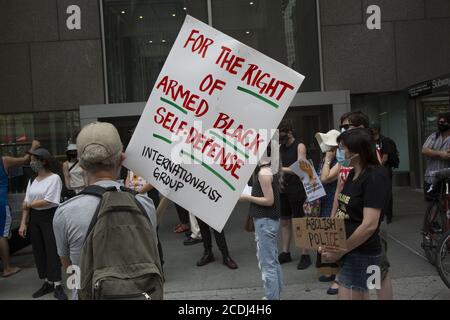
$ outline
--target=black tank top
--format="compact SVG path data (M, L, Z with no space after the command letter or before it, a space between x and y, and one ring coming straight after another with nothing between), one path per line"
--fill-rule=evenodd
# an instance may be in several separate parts
M290 146L282 145L280 147L280 151L282 166L285 167L289 167L298 160L298 145L303 142L298 141L300 140L295 140ZM281 191L283 193L295 194L300 193L304 193L304 189L301 182L299 178L296 174L284 174L283 179L284 182Z
M280 194L279 185L279 179L277 174L273 176L272 186L274 197L274 204L271 206L261 206L250 202L249 216L253 218L268 218L278 220L280 216L281 209L280 208L280 199L279 192ZM264 196L257 174L253 174L252 181L252 191L251 195L257 197L262 197Z

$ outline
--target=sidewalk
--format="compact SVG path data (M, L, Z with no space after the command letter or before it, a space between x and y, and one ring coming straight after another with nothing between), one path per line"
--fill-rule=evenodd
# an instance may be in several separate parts
M246 233L243 228L248 205L238 204L225 228L226 237L231 255L238 265L239 269L231 270L222 265L220 254L214 242L213 247L216 261L204 267L196 267L196 261L202 256L203 248L201 244L185 247L182 243L185 238L185 234L174 234L171 228L179 222L174 207L170 206L160 226L160 238L163 246L165 263L164 267L166 279L165 288L165 299L197 299L201 300L214 299L259 299L263 296L261 275L257 265L255 245L253 235ZM395 298L404 300L415 299L439 299L450 300L450 291L440 279L435 268L426 261L420 246L421 238L420 232L424 211L424 205L421 193L407 188L396 188L394 192L395 201L394 221L389 226L388 255L392 266L390 274L393 279ZM294 261L283 265L285 287L281 299L312 300L310 299L334 300L337 296L327 296L326 291L328 284L318 283L316 269L312 267L302 271L296 269L299 257L299 251L292 243L291 251ZM30 299L33 292L39 288L41 284L37 278L30 247L22 251L22 255L13 257L13 262L23 268L22 272L10 278L0 278L0 299ZM44 299L53 299L50 294Z

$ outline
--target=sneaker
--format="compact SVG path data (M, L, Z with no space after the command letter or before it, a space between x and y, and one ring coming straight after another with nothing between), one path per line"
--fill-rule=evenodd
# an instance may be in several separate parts
M38 298L48 294L54 291L54 285L46 281L39 290L34 293L33 293L32 297L34 298Z
M298 264L297 267L298 270L303 270L308 268L312 263L309 255L302 255Z
M291 255L290 252L281 252L278 257L279 263L282 264L287 263L292 261Z
M194 245L202 242L202 239L196 239L189 237L187 240L183 241L183 243L185 246Z
M59 285L54 288L54 297L58 300L68 300L68 298L62 286L63 285Z

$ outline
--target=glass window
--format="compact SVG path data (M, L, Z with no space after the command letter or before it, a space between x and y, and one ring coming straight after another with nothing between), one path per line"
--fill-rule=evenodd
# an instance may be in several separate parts
M387 93L385 94L376 94L352 95L351 100L352 111L361 111L367 115L371 123L376 122L380 124L381 128L381 134L385 136L389 137L395 141L399 153L400 163L398 170L405 171L410 171L409 158L408 138L407 129L407 116L408 96L402 93Z
M116 103L146 101L168 55L187 14L192 16L208 24L206 0L148 0L144 1L138 0L119 1L115 0L103 0L104 16L105 38L109 96L109 103Z
M53 112L29 113L0 115L0 156L6 156L19 157L24 155L31 145L32 139L38 139L43 147L49 150L52 155L59 161L65 160L65 153L68 142L75 142L80 128L79 111L57 111ZM8 171L10 183L10 192L15 193L20 193L24 192L31 173L29 166L22 166L24 167L12 168Z
M301 87L301 91L320 91L320 75L318 41L316 7L316 0L212 0L212 23L215 28L303 74L307 77Z

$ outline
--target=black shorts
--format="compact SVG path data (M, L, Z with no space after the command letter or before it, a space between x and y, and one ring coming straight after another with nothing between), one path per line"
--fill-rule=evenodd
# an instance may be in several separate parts
M304 217L305 216L303 208L303 205L306 199L306 195L301 193L281 193L280 196L281 218L283 220L294 218Z

